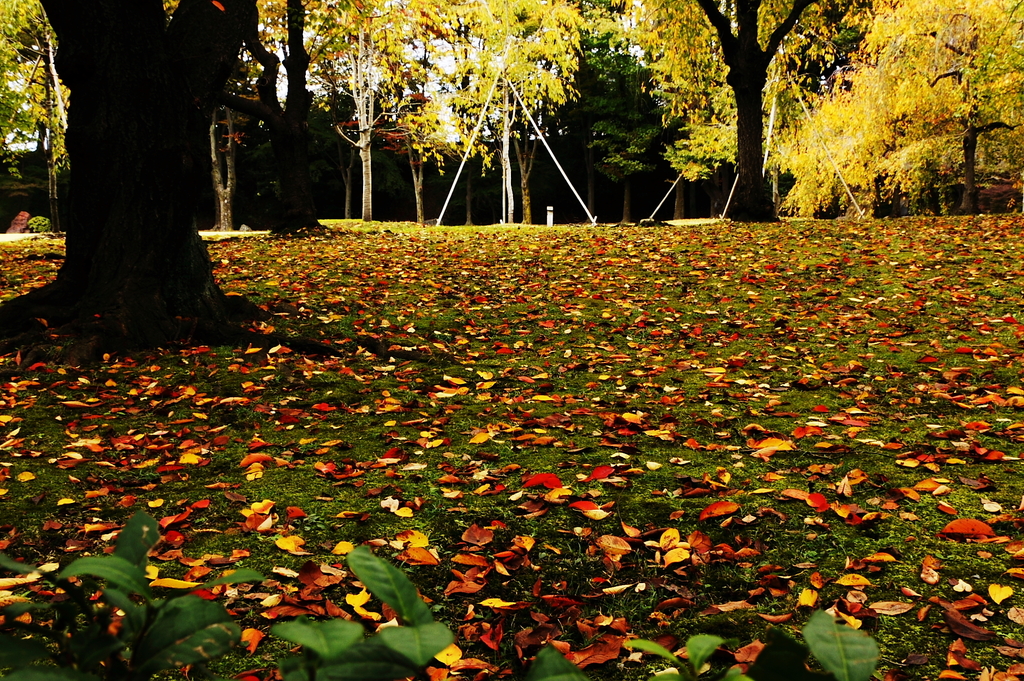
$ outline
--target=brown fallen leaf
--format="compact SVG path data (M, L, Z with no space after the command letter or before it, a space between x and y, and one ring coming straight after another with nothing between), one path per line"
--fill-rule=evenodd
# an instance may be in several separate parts
M569 652L565 657L582 669L590 665L603 663L615 659L619 656L625 637L606 634L597 641L581 650Z
M955 635L977 641L986 641L991 640L996 637L995 633L989 630L983 628L971 622L956 610L943 610L943 618L950 629Z
M869 607L877 613L881 615L893 616L903 614L915 608L915 604L911 603L891 601L881 601L870 604Z
M936 570L942 569L942 562L930 555L923 558L920 576L923 582L933 586L939 583L941 578Z
M483 546L489 543L493 540L494 534L492 530L486 528L482 528L475 523L464 531L461 537L462 541L479 546Z

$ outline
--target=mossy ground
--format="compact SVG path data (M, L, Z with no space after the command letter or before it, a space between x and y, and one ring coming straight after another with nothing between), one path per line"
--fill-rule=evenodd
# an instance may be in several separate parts
M0 545L27 560L64 562L109 546L117 526L139 508L167 519L208 498L185 519L168 523L186 557L250 552L236 564L266 573L274 581L227 595L243 626L267 630L279 595L301 607L330 601L350 613L350 580L302 600L300 584L285 574L306 564L341 564L337 542L372 542L380 555L399 560L444 621L460 631L463 656L519 673L514 636L548 622L577 651L603 636L714 633L748 643L764 634L767 616L796 615L779 626L797 627L810 613L797 599L812 588L821 607L835 607L880 641L884 668L933 679L946 667L946 649L954 639L942 618L943 606L975 592L986 600L964 614L1000 636L992 642L967 641L970 659L1001 670L1014 661L992 647L1022 631L1007 615L1021 595L996 604L986 592L990 584L1019 585L1022 483L1021 276L1019 217L862 222L793 221L770 225L614 226L445 228L341 222L313 237L236 239L209 245L224 289L250 297L275 314L262 328L310 336L354 350L349 358L328 360L238 348L174 348L111 358L96 367L16 369L13 356L0 360ZM52 242L24 241L2 248L4 298L52 278L61 249ZM987 521L1000 539L994 543L956 542L936 535L956 517ZM354 349L366 333L438 358L433 363L392 360ZM659 540L670 527L692 542L705 534L712 550L666 566ZM251 657L242 651L222 664L222 674L269 666L282 649L267 638ZM467 556L483 556L490 567L475 594L452 591L453 571L468 572ZM586 668L594 678L639 678L649 671L622 658ZM405 529L425 534L438 565L408 561ZM246 531L243 514L264 499L274 503L269 531ZM942 560L941 582L929 586L918 576L927 555ZM914 604L905 615L876 615L868 606L883 600ZM290 555L274 543L287 534L301 536L308 555ZM473 524L494 532L491 542L476 546L462 535ZM736 511L700 520L701 512L715 501L735 501ZM183 577L190 567L170 558L159 562L162 576ZM526 562L508 557L517 536L533 539ZM557 474L561 487L528 484L540 473ZM625 539L630 552L618 557L602 537ZM866 577L871 586L843 586L837 580L852 573ZM506 634L491 648L484 633L501 626ZM901 666L910 653L929 656L925 665ZM823 495L818 511L794 491ZM517 605L493 608L480 603L490 597ZM895 562L861 562L886 551ZM240 466L253 453L267 458ZM289 520L287 507L307 515Z

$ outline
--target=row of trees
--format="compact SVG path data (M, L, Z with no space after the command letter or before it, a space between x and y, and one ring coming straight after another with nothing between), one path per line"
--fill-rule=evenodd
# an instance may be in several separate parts
M878 1L879 7L842 0L695 0L620 7L602 3L572 4L565 0L512 0L419 6L409 2L333 6L330 1L176 0L50 0L3 0L5 38L2 65L12 91L4 94L6 141L17 131L57 151L63 101L69 101L65 142L70 168L65 261L54 282L0 305L0 350L22 348L21 362L31 362L57 344L64 359L75 362L116 350L186 340L220 344L267 343L234 322L259 314L253 306L222 294L195 228L199 202L211 178L211 138L231 155L234 134L221 146L215 111L224 104L261 121L270 138L284 211L279 230L297 229L315 222L308 175L306 128L313 103L325 97L337 113L335 131L361 154L382 128L396 135L421 161L452 143L472 155L481 130L497 141L510 219L512 148L528 186L532 138L524 119L554 135L574 124L589 133L584 149L601 169L626 177L640 169L658 128L650 115L668 106L677 119L673 163L690 176L715 173L728 161L738 170L728 212L739 219L772 218L763 169L809 158L820 148L836 171L860 169L843 184L852 205L868 191L913 194L912 176L939 177L952 137L960 140L964 210L973 209L980 145L1015 132L1021 27L1014 8L998 0ZM811 181L789 192L795 209L806 195L823 204L828 197ZM764 156L766 94L772 102L768 128L784 132ZM735 126L733 156L723 129ZM232 184L226 168L218 186Z
M901 213L910 210L978 212L980 185L1012 186L1022 164L1018 145L1022 26L1016 0L728 0L624 4L613 0L363 0L270 0L246 20L242 54L219 94L210 132L218 224L232 228L233 159L243 131L258 126L272 153L280 211L273 228L288 231L316 224L317 212L311 178L309 122L312 114L328 116L336 139L335 167L345 191L345 216L352 216L356 190L362 188L361 218L373 218L375 149L385 149L407 162L419 222L427 219L423 181L429 167L452 171L465 155L501 172L501 219L533 221L531 178L541 151L540 134L581 139L588 213L594 213L595 176L601 172L623 186L623 219L631 219L631 177L654 168L663 156L687 181L704 183L715 209L744 220L772 219L780 211L819 216L845 210ZM0 24L0 67L14 88L0 98L0 125L8 158L36 144L46 152L53 223L59 220L57 177L63 161L67 92L55 76L53 32L38 0L4 0ZM784 201L767 188L765 173L788 188ZM472 181L468 181L465 201L472 201Z

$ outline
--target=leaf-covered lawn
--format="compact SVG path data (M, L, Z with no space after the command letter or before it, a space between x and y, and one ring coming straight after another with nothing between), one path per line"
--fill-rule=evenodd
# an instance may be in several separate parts
M29 561L63 561L107 549L129 515L142 508L158 518L166 536L156 555L158 588L187 588L235 566L263 571L267 582L214 590L246 627L245 645L220 671L265 678L284 645L261 637L272 623L304 614L356 618L372 625L390 618L341 567L341 555L362 542L403 566L459 638L430 675L488 678L514 672L549 639L595 678L635 678L662 665L621 646L626 637L646 636L673 648L690 634L707 632L736 639L715 663L750 662L768 625L798 629L816 608L826 608L878 638L888 679L976 677L978 670L1024 672L1024 580L1022 316L1020 217L668 227L438 228L340 223L318 238L233 240L209 245L225 289L252 297L275 315L264 327L323 339L351 352L345 360L304 357L290 351L195 347L111 357L103 365L79 369L0 363L0 549ZM51 278L60 261L56 243L32 241L0 248L4 297ZM366 334L392 345L393 359L368 353ZM8 588L11 594L47 599L30 585Z

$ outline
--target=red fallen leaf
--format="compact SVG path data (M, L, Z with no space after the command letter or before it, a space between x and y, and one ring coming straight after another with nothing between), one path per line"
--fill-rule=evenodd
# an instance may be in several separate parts
M967 539L976 539L996 536L994 530L985 522L978 520L966 518L962 518L953 521L946 525L938 534L939 537L956 541L963 541Z
M830 506L826 498L820 493L812 493L807 496L806 500L806 504L818 512L823 512L829 509Z
M565 657L581 668L614 660L619 656L625 637L607 634L592 644L578 651L570 651Z
M700 514L698 519L702 521L710 518L714 518L729 515L739 510L740 505L734 502L728 501L719 501L708 505Z
M468 527L461 536L462 541L479 546L483 546L491 542L494 536L494 532L489 529L480 527L475 523Z
M943 610L943 618L950 629L955 635L977 641L987 641L997 637L995 633L974 624L956 610Z
M959 354L974 354L974 349L965 346L963 347L959 347L954 350L954 353Z
M573 502L568 505L570 508L574 508L583 511L592 510L596 510L600 508L595 502L587 500L581 500L579 501Z
M822 413L826 413L830 411L829 407L822 405L817 405L811 408L813 412Z
M218 9L223 12L226 12L225 8L223 4L217 0L211 0L211 4L212 4ZM250 653L252 652L251 650Z
M329 412L337 410L337 407L332 406L326 403L317 403L311 407L312 409L323 412Z
M615 469L609 465L601 465L594 468L588 476L581 481L585 482L604 479L614 473Z
M934 363L939 361L936 357L930 355L926 355L916 360L919 363Z
M308 516L301 508L293 506L288 506L286 509L286 515L288 519L293 519L304 518Z
M523 482L524 487L543 486L552 489L561 488L565 486L559 478L552 473L540 473L530 477Z
M209 507L211 503L211 499L202 499L190 505L190 509L199 510L205 509Z
M480 637L480 641L493 650L497 651L504 636L504 626L505 618L501 617L494 625L490 625L490 628Z
M190 516L192 509L187 507L183 512L176 515L164 517L158 521L160 527L165 530L172 525L182 522Z

